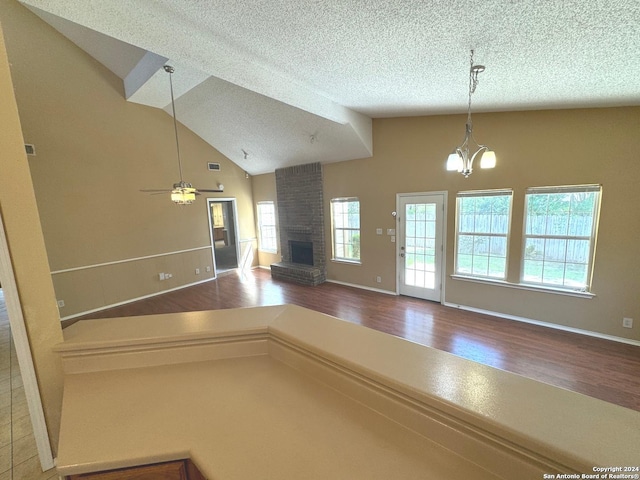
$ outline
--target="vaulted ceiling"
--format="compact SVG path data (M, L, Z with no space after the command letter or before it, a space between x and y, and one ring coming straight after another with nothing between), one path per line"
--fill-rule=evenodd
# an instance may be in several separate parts
M475 62L487 66L473 97L473 111L495 111L640 105L640 2L636 0L455 0L428 2L424 0L91 0L24 0L23 4L123 79L126 100L171 111L168 76L161 66L172 64L177 119L250 174L261 174L285 166L316 161L329 162L368 157L372 152L371 118L467 112L469 50L475 49Z

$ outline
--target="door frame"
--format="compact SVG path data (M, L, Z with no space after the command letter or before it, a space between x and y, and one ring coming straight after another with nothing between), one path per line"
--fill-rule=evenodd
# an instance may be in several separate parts
M440 299L439 303L445 305L446 271L447 235L448 201L448 191L443 191L396 193L396 206L395 210L396 228L396 243L395 253L396 255L396 295L400 295L400 272L403 264L403 260L400 256L401 252L400 247L401 243L399 239L400 224L401 218L397 215L400 210L401 199L406 197L421 196L441 196L443 205L442 242L441 269L441 276L440 280L441 284L440 295Z
M2 216L0 211L0 276L2 283L11 332L17 356L30 418L41 467L44 472L54 467L54 461L46 423L34 365L19 294L17 286Z
M231 202L234 217L233 226L235 230L236 262L239 269L240 265L240 261L239 257L240 253L239 230L237 204L237 199L232 197L211 197L206 199L207 201L207 213L210 237L212 260L213 260L214 274L213 279L217 278L218 271L216 261L214 236L211 211L211 203L227 202Z

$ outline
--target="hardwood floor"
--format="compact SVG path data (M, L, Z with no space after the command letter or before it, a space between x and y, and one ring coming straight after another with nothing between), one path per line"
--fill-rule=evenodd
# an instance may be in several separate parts
M214 281L95 313L66 323L73 323L78 320L202 310L273 305L287 303L296 304L463 357L484 364L640 411L640 347L465 311L410 297L388 295L330 283L309 287L273 280L267 270L255 269L242 278L235 270L221 276Z

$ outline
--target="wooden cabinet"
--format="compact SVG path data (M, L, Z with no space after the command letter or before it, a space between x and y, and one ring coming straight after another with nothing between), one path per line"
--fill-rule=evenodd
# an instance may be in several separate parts
M224 227L224 219L223 212L222 208L223 208L221 203L212 203L211 206L212 211L213 227Z
M214 227L214 241L224 240L225 239L224 228L222 227Z
M150 465L100 472L67 476L67 480L206 480L193 463L189 460L182 460Z

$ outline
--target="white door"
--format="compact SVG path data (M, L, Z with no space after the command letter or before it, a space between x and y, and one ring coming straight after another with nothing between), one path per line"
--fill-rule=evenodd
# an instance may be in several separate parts
M398 194L398 260L399 284L398 293L404 295L441 302L441 294L443 246L444 200L444 193L428 194Z

